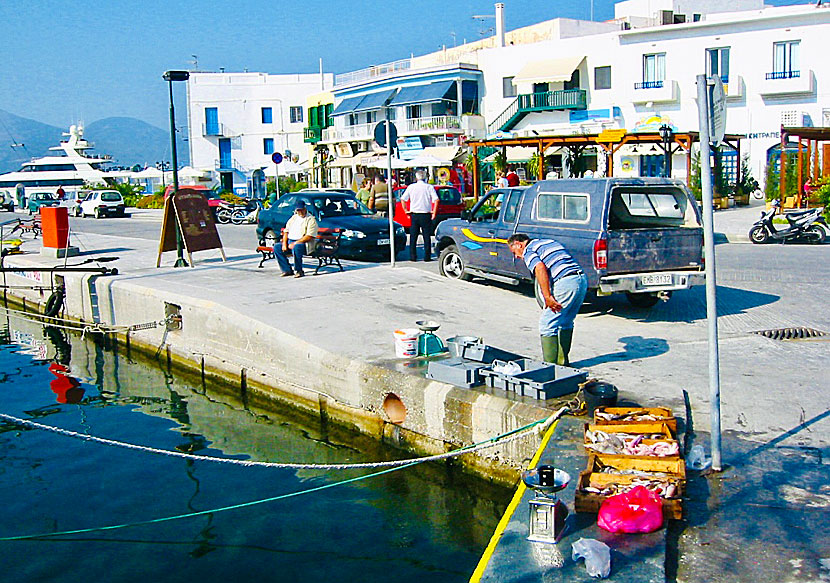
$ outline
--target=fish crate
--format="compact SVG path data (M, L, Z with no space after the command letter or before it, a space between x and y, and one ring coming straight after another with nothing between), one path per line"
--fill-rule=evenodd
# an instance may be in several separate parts
M447 339L447 345L450 352L453 356L482 363L489 364L493 363L495 360L510 361L523 358L517 354L482 343L471 337L452 337Z
M639 423L643 423L662 422L668 425L674 435L677 431L677 421L671 409L663 407L598 407L594 413L594 424L599 425L625 425ZM649 420L643 420L629 419L626 417L646 416L647 414L656 418ZM620 419L603 419L603 414L623 417Z
M618 455L622 457L639 458L676 459L680 459L680 444L674 439L663 436L659 438L645 438L640 441L641 444L652 446L660 443L665 444L669 447L674 446L677 452L676 454L666 455L658 456L660 455L621 453L613 454L607 453L603 455ZM584 445L586 450L591 454L600 454L602 452L590 446L595 444L588 438L586 433L584 440ZM614 433L613 429L608 426L599 426L607 433ZM629 434L630 436L622 439L632 439L636 436Z
M585 431L603 431L607 433L612 433L629 434L633 436L639 435L650 436L649 439L666 440L675 440L675 436L667 423L663 422L653 422L649 423L620 424L614 425L602 425L585 423L584 428Z
M531 397L538 400L545 400L576 392L581 384L587 379L587 372L563 366L523 358L513 360L523 371L514 375L509 375L493 370L492 366L481 370L480 373L488 386L515 392L517 394Z
M460 358L449 358L443 360L431 361L428 365L427 378L450 384L464 388L471 388L482 384L480 372L485 365L479 363L466 361Z
M685 465L683 460L659 458L639 458L633 459L629 456L615 456L599 454L592 454L588 461L588 468L580 474L575 493L575 511L580 512L598 513L601 504L610 496L595 492L586 491L585 488L605 489L613 484L627 486L642 478L631 474L611 473L600 472L605 466L620 470L632 470L661 472L668 475L661 477L655 477L653 481L675 486L675 495L669 498L661 496L664 515L671 519L682 519L682 496L685 486Z

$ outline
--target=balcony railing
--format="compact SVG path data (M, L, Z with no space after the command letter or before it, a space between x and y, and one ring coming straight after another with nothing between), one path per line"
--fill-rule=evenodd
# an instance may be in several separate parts
M406 119L405 132L419 132L440 131L445 132L449 130L461 130L461 119L457 116L434 116L430 117L426 117Z
M371 123L353 125L351 126L325 128L322 133L322 141L337 141L357 139L365 139L373 137L373 132L376 122Z
M220 171L234 171L234 170L245 173L244 167L239 163L237 159L233 158L223 158L215 159L215 170Z
M775 71L777 72L766 73L766 80L785 79L800 78L802 72L798 71Z
M373 66L356 71L340 74L335 76L335 86L343 85L365 80L389 75L409 69L411 65L410 58Z
M658 81L646 81L638 83L635 83L635 89L639 90L640 89L656 89L663 88L664 84L663 79Z
M202 136L226 136L226 129L224 124L218 123L207 123L202 125Z
M494 122L488 125L487 132L492 133L499 131L509 131L528 113L561 110L583 110L587 108L587 91L579 89L531 93L519 95Z
M304 143L315 143L319 142L322 138L323 132L323 128L315 126L312 126L304 128Z

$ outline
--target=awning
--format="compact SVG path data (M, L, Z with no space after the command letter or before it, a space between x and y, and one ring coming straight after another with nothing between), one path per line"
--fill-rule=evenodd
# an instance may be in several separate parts
M327 166L330 167L340 168L345 167L369 166L371 162L379 157L372 152L364 152L352 157L340 157L328 163Z
M410 152L413 156L406 160L410 167L425 167L448 166L452 165L457 157L460 155L459 146L430 146L416 152Z
M354 108L354 112L366 111L380 108L386 106L388 100L394 92L394 88L389 90L383 91L368 94L363 97L358 106Z
M335 108L331 115L335 116L338 115L342 115L355 112L354 111L360 104L364 97L365 96L359 96L357 97L351 97L343 99Z
M513 83L556 82L564 82L570 80L575 69L576 70L585 58L585 55L565 58L533 61L526 64L513 79Z
M393 98L389 105L395 105L400 106L420 103L435 102L443 100L448 91L452 88L455 83L454 81L441 81L423 85L410 86L401 88L397 95Z

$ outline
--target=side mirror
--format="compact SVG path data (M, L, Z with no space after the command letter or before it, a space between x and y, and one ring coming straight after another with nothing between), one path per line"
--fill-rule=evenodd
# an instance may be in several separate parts
M471 215L470 211L465 209L461 213L460 217L463 221L464 220L470 221Z

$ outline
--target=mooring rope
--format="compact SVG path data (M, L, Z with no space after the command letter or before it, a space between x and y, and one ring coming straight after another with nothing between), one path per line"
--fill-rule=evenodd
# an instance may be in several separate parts
M137 526L146 525L211 514L282 500L328 489L372 478L436 459L447 457L446 453L439 456L431 456L395 462L401 464L364 475L326 484L320 486L267 498L213 509L127 523L37 534L0 537L0 541L34 540L66 535L81 534L98 531L108 531ZM537 421L477 444L490 446L496 443L516 439L527 434L532 430L543 434L566 413L570 410L566 405L546 419ZM0 413L2 418L43 429L54 430L64 434L65 430L17 418ZM230 460L205 456L196 456L163 450L156 450L167 454L209 461L236 462L241 460ZM459 455L475 451L474 445L447 453ZM303 466L318 469L338 466L338 464L330 465L303 464ZM93 438L77 434L86 439L101 441L101 438ZM265 462L247 462L251 465L265 465ZM349 467L367 467L362 464L350 464ZM293 467L284 464L275 467Z
M141 451L158 455L248 467L261 467L290 469L333 470L366 469L403 466L408 464L442 460L475 452L519 439L534 431L539 424L546 427L568 411L569 407L563 407L548 418L536 421L486 440L447 452L424 457L376 462L327 464L276 462L267 462L197 455L129 443L76 432L19 418L6 414L0 413L0 418L19 426L47 431L73 438L109 446Z
M162 320L130 325L115 325L100 323L82 324L77 321L55 316L48 316L38 313L12 309L5 306L0 306L0 310L6 311L8 317L40 324L44 324L62 329L78 331L83 334L90 333L98 333L103 334L143 330L166 325L172 319L171 315Z

